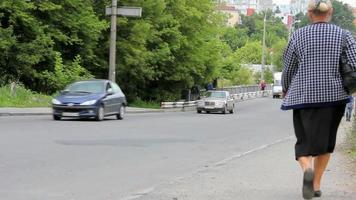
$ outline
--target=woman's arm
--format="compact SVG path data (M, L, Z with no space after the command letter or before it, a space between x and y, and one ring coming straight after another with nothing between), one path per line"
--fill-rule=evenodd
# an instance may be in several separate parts
M294 37L292 37L288 43L283 56L283 64L282 81L283 93L287 93L292 80L297 71L298 67L298 57L295 50L295 48L296 50Z

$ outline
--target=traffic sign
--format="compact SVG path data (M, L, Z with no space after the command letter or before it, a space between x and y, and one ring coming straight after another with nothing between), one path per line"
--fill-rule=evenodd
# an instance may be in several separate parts
M129 17L141 17L142 15L142 8L140 7L120 7L116 9L118 10L117 11L116 15L124 16ZM106 15L112 15L112 8L110 7L106 7Z

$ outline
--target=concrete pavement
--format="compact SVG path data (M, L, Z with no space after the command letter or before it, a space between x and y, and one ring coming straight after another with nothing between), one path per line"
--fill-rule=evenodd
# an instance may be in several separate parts
M301 194L302 174L297 162L293 160L293 153L294 137L289 137L269 145L263 146L245 153L233 155L213 165L202 168L190 176L182 177L160 185L145 193L140 193L133 197L138 200L165 200L169 199L178 200L299 200L303 199ZM324 177L322 185L322 198L314 198L322 200L352 200L356 199L356 171L349 171L354 169L350 164L349 158L345 157L342 146L346 134L344 129L348 124L343 124L339 132L338 147L331 160Z
M0 199L13 200L126 200L131 199L146 200L238 200L242 199L253 200L279 200L300 199L301 174L293 156L293 145L294 141L291 112L283 112L279 110L280 101L276 99L266 98L252 101L240 102L237 106L235 114L197 114L193 112L128 114L125 120L117 121L114 117L98 122L91 120L71 120L53 121L47 116L36 116L0 117ZM324 195L323 199L352 199L355 195L351 189L355 189L354 177L345 170L343 157L336 155L332 161L325 178Z

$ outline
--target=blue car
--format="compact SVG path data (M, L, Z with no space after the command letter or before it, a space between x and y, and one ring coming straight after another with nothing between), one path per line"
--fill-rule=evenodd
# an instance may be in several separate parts
M117 119L122 120L125 114L125 108L127 104L126 98L124 94L120 88L117 84L108 80L90 80L86 81L79 81L74 83L70 85L64 90L56 97L52 100L53 116L53 120L59 120L64 117L77 118L94 118L98 121L102 121L106 115L107 116L116 115Z

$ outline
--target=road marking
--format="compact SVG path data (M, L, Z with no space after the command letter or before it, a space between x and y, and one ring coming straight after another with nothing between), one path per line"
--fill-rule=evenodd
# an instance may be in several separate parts
M242 153L236 154L222 160L217 162L212 166L217 167L223 166L236 159L262 150L277 144L281 143L286 142L294 138L294 136L289 136L291 137L288 137L274 141L274 142L264 145L261 146L250 150Z
M130 200L137 199L141 197L146 195L155 190L155 187L149 187L151 188L147 188L135 193L136 194L134 194L122 199L123 200Z
M265 149L278 144L286 142L291 140L295 137L293 136L288 136L290 137L283 138L270 143L258 147L242 153L235 154L229 157L217 162L210 166L205 166L194 171L191 175L187 176L179 177L172 180L160 183L157 187L150 187L142 190L125 198L121 199L122 200L132 200L140 198L149 194L155 190L159 185L169 184L170 185L176 183L181 183L185 180L189 178L193 177L198 174L213 169L221 167L226 165L230 162L234 160Z

